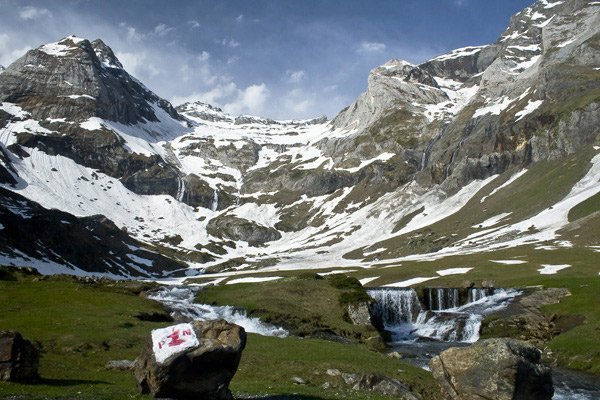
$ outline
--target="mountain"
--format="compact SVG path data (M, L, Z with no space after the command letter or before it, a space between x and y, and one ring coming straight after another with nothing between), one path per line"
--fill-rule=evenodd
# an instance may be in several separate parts
M127 276L187 276L205 272L250 270L254 268L312 268L338 266L366 266L486 251L510 246L579 247L592 251L598 244L593 234L599 218L600 139L598 129L600 117L600 6L593 1L539 1L512 17L508 28L493 45L460 48L417 65L394 59L370 72L367 90L332 120L277 121L251 116L232 116L209 104L187 103L175 108L127 73L111 49L100 40L90 41L72 36L30 51L0 74L0 179L2 189L0 207L0 263L40 266L43 271L56 272L63 259L66 269ZM103 225L101 253L111 255L106 271L55 243L66 240L94 245L86 233L91 223ZM17 230L13 227L26 222L29 209L35 209L40 221L69 221L79 229L49 232ZM130 246L143 253L128 257Z

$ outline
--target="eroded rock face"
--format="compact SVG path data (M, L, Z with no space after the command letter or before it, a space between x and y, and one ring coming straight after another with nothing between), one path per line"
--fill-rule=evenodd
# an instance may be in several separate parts
M136 364L135 374L141 393L151 393L154 397L181 398L192 398L208 400L214 400L233 399L228 386L238 367L246 341L246 333L242 327L229 323L223 320L214 321L195 321L190 324L199 343L195 346L178 351L159 363L153 349L152 339L148 339ZM177 338L172 340L179 341L179 335Z
M445 399L459 400L482 399L513 400L548 400L552 398L553 392L551 369L541 364L541 353L537 348L524 342L504 338L502 339L487 339L465 348L451 348L441 353L430 361L429 365Z
M29 383L34 382L39 379L38 369L39 363L39 350L28 340L24 339L20 333L15 331L0 332L0 381L4 381L25 382Z
M234 240L247 241L250 245L255 246L261 245L267 242L277 240L281 238L281 234L276 229L260 225L245 219L229 215L223 215L211 220L207 226L207 232L216 237Z

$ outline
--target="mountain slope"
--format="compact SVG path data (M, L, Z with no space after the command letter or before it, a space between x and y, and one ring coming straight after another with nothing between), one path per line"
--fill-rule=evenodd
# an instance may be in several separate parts
M600 6L581 0L549 2L541 0L512 18L509 26L495 44L456 50L416 66L396 59L370 71L367 91L332 120L277 121L247 116L231 116L208 104L190 103L174 108L129 75L105 43L70 37L31 51L0 73L0 185L48 208L55 208L79 218L102 214L128 236L121 241L138 240L150 249L189 267L187 272L174 267L173 274L260 268L296 268L377 265L407 258L428 258L532 243L559 244L561 230L575 227L568 211L583 203L590 212L576 220L593 217L600 208L597 204L600 103ZM0 251L10 260L10 247ZM17 233L0 230L8 239Z

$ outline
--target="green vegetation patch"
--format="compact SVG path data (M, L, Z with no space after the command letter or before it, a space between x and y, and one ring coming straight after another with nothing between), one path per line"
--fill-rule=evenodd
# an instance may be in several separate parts
M294 335L302 337L331 337L354 341L359 341L379 334L372 328L356 326L348 321L346 306L352 303L371 300L356 278L339 275L328 276L324 279L315 274L304 273L296 277L290 277L280 280L267 282L206 287L197 295L200 303L220 305L232 305L246 309L250 315L260 317L263 321L284 327Z

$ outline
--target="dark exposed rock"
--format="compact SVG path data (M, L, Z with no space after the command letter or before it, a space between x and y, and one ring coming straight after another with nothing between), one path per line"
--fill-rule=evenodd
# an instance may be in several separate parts
M38 369L39 365L39 350L28 340L24 339L20 333L15 331L5 331L0 333L0 381L8 381L32 383L39 379Z
M221 215L211 220L207 226L207 231L210 235L221 238L225 238L233 240L239 240L248 242L251 246L258 246L270 241L279 240L282 236L276 229L259 225L251 221L230 215Z
M238 367L243 349L246 343L246 334L243 328L222 320L215 321L195 321L191 323L192 327L199 342L199 345L175 353L170 356L162 363L157 363L153 350L152 340L148 339L136 364L135 374L141 393L149 393L156 397L187 398L199 398L207 400L219 400L232 399L228 386Z
M9 255L19 253L38 259L44 259L73 269L78 268L87 272L107 273L146 277L184 268L183 264L169 259L154 252L145 250L144 245L132 238L108 219L102 216L78 218L70 214L53 209L49 210L6 189L0 187L0 222L4 229L0 229L0 251ZM72 245L76 242L77 246Z
M511 339L486 339L466 348L451 348L444 351L430 361L429 365L445 399L459 400L476 399L521 400L548 400L552 398L553 392L551 369L541 364L541 354L538 349L526 343Z
M411 389L401 382L382 375L374 374L366 374L361 376L357 383L353 386L353 390L357 390L377 392L389 397L405 400L419 400L421 396L418 396L410 390Z

